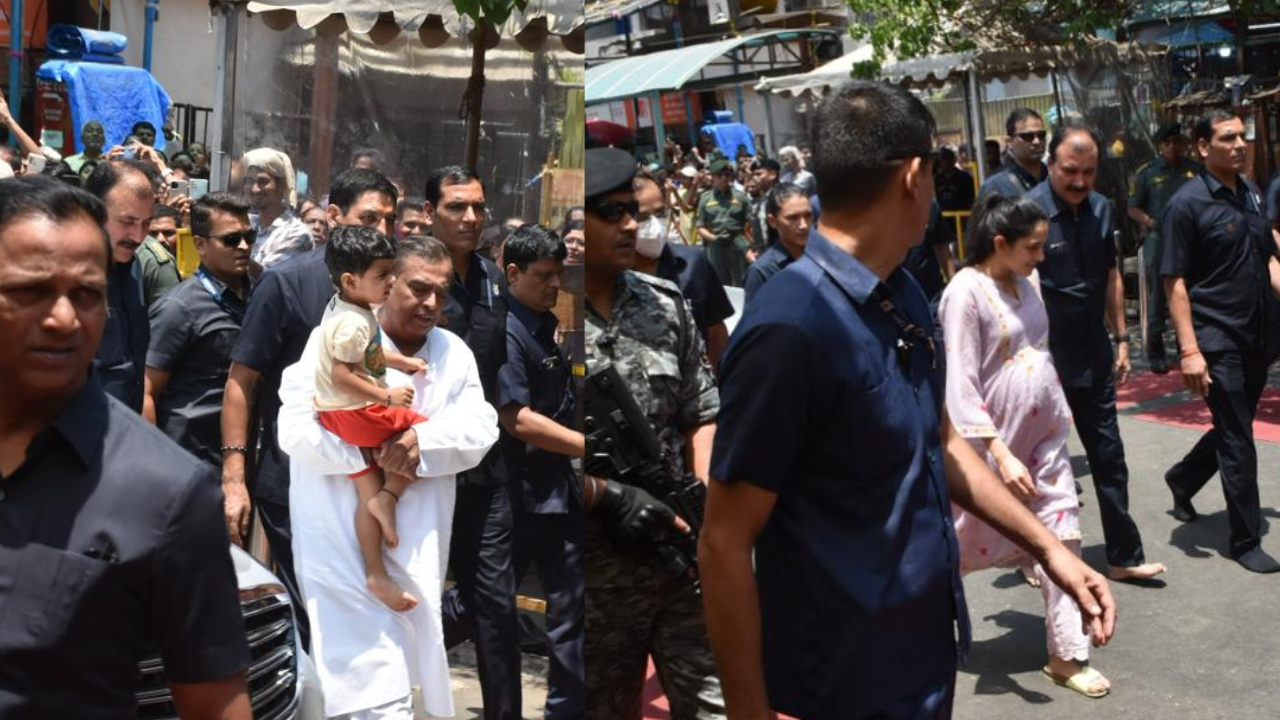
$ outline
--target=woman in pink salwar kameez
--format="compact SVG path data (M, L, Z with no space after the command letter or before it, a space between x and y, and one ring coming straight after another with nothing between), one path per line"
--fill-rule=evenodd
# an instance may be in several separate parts
M1047 218L1034 201L994 197L985 198L970 221L967 264L946 287L939 309L946 347L946 407L954 428L984 456L1009 488L1057 537L1078 554L1080 547L1079 506L1067 445L1071 424L1070 411L1048 349L1048 319L1040 294L1035 266L1041 261L1048 232ZM1094 698L1107 694L1110 682L1088 666L1089 643L1077 604L1053 582L1025 551L972 515L953 505L962 573L995 567L1019 567L1039 587L1045 601L1048 660L1043 673L1059 684Z

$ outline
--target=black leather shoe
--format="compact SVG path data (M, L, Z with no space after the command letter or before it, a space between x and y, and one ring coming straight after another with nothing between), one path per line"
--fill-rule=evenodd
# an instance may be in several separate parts
M1175 489L1166 476L1165 482L1169 488L1173 498L1174 503L1171 515L1180 522L1187 523L1193 522L1198 519L1198 514L1192 504L1190 499L1182 497L1179 492Z
M1160 375L1166 375L1169 371L1169 366L1164 356L1151 359L1150 366L1151 372Z
M1280 562L1266 553L1259 547L1255 547L1236 558L1236 561L1243 567L1251 572L1260 573L1273 573L1280 572Z

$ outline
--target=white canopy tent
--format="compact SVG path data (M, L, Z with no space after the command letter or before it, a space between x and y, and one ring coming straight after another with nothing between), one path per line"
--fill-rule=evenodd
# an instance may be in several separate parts
M820 97L832 88L850 79L853 68L857 63L871 60L873 51L871 45L865 44L838 58L809 72L778 77L764 77L753 88L758 92L775 94L785 98L792 97L799 98L807 94L812 98Z

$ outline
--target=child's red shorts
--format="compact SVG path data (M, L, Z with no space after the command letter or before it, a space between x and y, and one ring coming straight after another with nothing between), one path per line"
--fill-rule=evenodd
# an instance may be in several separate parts
M319 416L322 426L345 441L360 448L377 448L393 436L428 419L423 416L405 407L391 407L375 404L361 409L320 411ZM366 474L376 468L372 465L359 472L352 474L353 478Z

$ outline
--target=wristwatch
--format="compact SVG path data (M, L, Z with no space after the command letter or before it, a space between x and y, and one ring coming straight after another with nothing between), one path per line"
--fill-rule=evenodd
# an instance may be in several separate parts
M1127 335L1113 334L1109 334L1110 341L1114 344L1127 343L1128 339Z

